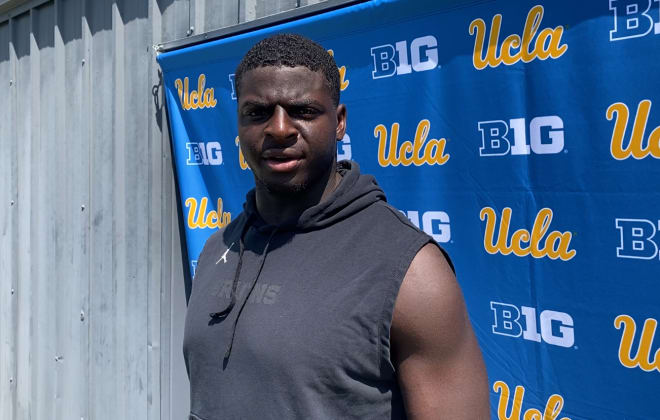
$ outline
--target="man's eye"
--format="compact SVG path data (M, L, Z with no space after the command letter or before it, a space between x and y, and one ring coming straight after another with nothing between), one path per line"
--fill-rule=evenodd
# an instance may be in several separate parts
M308 117L316 115L318 112L316 109L308 107L299 107L301 108L296 108L292 110L292 114L295 115L304 117Z
M244 111L244 115L247 117L255 118L259 117L263 117L265 115L265 111L260 109L251 109Z

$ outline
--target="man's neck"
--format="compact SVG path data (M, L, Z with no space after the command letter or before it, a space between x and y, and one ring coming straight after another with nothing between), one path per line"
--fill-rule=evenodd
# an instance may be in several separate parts
M279 194L268 190L265 186L257 184L256 189L256 206L260 216L269 224L274 225L280 225L287 221L297 218L307 209L319 203L329 196L338 186L342 177L338 172L333 171L328 180L324 183L326 188L310 188L299 193Z

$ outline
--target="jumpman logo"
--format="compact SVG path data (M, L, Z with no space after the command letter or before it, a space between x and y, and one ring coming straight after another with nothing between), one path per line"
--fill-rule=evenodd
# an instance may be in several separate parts
M215 264L217 265L220 261L223 261L225 264L227 261L227 254L230 250L234 244L234 242L232 242L232 244L228 247L224 253L220 258Z

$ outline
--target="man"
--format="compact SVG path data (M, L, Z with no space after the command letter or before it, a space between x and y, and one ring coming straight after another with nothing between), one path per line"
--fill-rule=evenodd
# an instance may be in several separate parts
M437 244L386 203L384 194L371 176L361 175L355 162L336 162L336 142L345 135L346 107L339 103L339 75L333 58L319 45L298 35L277 35L257 43L238 64L235 79L238 102L238 128L241 150L255 177L255 189L248 193L242 214L208 240L199 259L186 319L184 353L191 384L191 419L370 419L487 419L489 415L486 371L450 264Z

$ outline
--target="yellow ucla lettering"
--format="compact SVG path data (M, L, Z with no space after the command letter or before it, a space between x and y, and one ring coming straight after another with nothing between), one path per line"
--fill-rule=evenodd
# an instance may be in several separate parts
M639 102L634 120L631 134L627 146L624 146L624 139L627 126L629 119L629 109L624 103L618 102L611 105L607 108L606 116L609 121L615 118L615 122L610 147L611 155L618 160L623 160L631 156L637 159L641 159L650 155L656 159L660 159L660 126L656 127L650 134L646 146L644 146L644 138L651 106L652 102L647 99Z
M190 197L185 200L185 206L190 208L187 217L187 224L189 229L204 228L223 228L231 222L231 212L223 212L223 202L222 198L218 198L217 203L217 210L212 210L207 213L206 210L208 201L207 197L203 197L200 202L198 207L197 199Z
M379 140L378 153L378 162L382 167L403 165L408 166L412 164L419 166L424 164L433 165L442 165L449 160L450 154L445 154L446 138L436 139L431 139L426 142L430 129L430 121L426 119L422 119L418 124L413 142L405 141L398 147L399 123L392 123L389 139L387 129L382 123L374 128L374 136Z
M475 35L475 41L473 55L473 64L476 69L480 70L489 66L494 68L501 64L511 65L519 61L527 63L537 58L544 60L550 57L556 59L565 53L568 47L566 44L560 44L564 29L561 25L553 29L545 28L536 37L535 43L533 40L541 24L544 12L543 6L537 5L530 9L525 22L522 37L515 33L505 38L500 47L498 57L498 44L502 18L502 14L497 14L492 18L490 35L486 43L487 25L483 19L477 18L470 23L469 30L470 35Z
M523 386L516 386L514 393L511 410L508 410L510 395L510 391L508 385L502 381L496 381L493 385L493 390L500 395L497 408L498 420L521 420L523 401L525 390ZM556 420L558 419L564 404L564 398L556 393L548 397L543 414L536 408L530 408L525 411L522 420ZM563 417L558 420L572 420L567 417ZM507 417L507 411L511 412Z
M650 318L645 320L638 346L637 352L635 356L631 356L633 344L636 332L636 325L634 319L628 315L623 314L616 317L614 321L615 328L621 329L623 325L623 330L619 348L619 359L621 364L628 368L633 368L638 367L647 372L655 370L660 371L660 347L655 353L652 361L651 358L651 349L657 326L657 320Z
M559 258L564 261L568 261L576 255L576 251L569 249L573 233L554 231L547 235L553 216L552 209L544 208L539 211L535 219L531 232L525 229L516 230L508 241L512 210L508 207L503 209L496 241L495 236L497 217L495 210L489 207L484 207L480 213L480 219L486 222L484 237L484 249L491 254L501 253L503 256L512 253L517 256L523 257L531 254L535 258L541 258L546 256L553 260Z
M340 90L343 91L347 88L350 82L346 77L346 66L340 66L342 67L338 67L338 69L340 77ZM328 52L333 58L334 56L334 51L331 49L328 50Z
M239 165L242 170L247 170L250 168L249 167L245 159L241 149L240 147L240 143L239 136L236 136L235 140L235 144L238 148L238 153Z
M189 91L189 80L187 76L183 80L179 79L175 79L175 86L177 89L181 106L183 110L213 108L217 105L217 101L214 96L214 88L205 88L206 80L205 74L199 74L198 81L197 90Z

